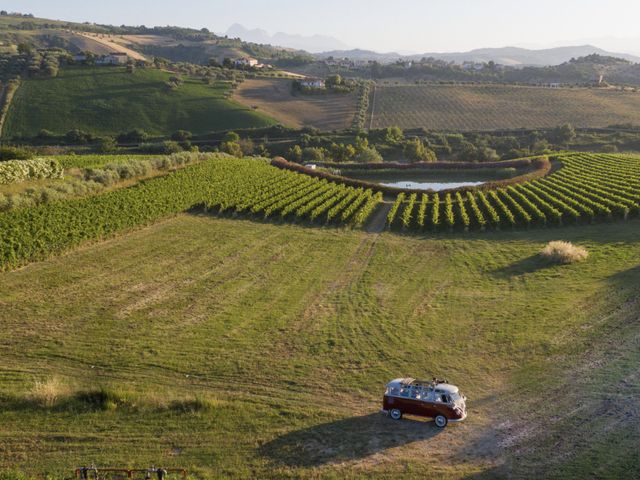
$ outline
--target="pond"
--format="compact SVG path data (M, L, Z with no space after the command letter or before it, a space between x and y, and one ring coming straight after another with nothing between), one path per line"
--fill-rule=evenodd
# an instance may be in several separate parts
M428 190L439 191L464 187L478 186L488 182L512 177L520 173L515 169L505 169L487 170L482 169L478 170L384 170L375 171L355 170L344 170L340 173L346 177L371 182L390 187L419 190Z
M392 182L375 182L385 186L417 190L426 190L439 191L464 187L481 185L486 182L419 182L403 180Z

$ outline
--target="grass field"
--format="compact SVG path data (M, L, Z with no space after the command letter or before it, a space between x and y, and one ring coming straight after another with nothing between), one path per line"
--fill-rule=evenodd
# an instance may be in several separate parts
M553 127L566 123L581 127L604 127L609 125L625 123L640 123L640 93L595 89L551 89L532 87L506 86L395 85L377 87L373 104L373 121L369 118L366 124L376 128L395 126L406 128L423 127L429 129L454 131Z
M200 80L185 78L185 83L175 91L170 91L165 84L172 74L154 69L137 69L132 75L119 67L78 68L61 69L58 77L53 79L41 78L24 81L13 99L3 131L3 136L35 135L43 128L60 134L76 128L98 134L116 134L140 127L149 133L167 135L179 129L200 133L230 129L268 126L277 122L263 114L224 98L225 93L229 87L225 84L205 85Z
M264 223L184 214L132 233L0 276L0 468L19 468L32 473L67 474L78 464L145 466L156 464L183 466L200 477L269 478L331 477L478 478L628 478L640 476L638 399L640 252L637 220L618 224L477 235L422 237ZM440 432L430 423L411 419L396 423L378 414L384 382L400 375L449 377L469 398L470 417ZM545 243L559 236L587 247L591 255L585 263L561 267L545 265L536 255ZM59 400L49 408L30 401L35 381L58 377ZM103 388L109 400L92 402L93 396L78 393Z
M291 79L251 79L242 83L234 93L234 98L239 102L250 107L257 106L259 111L264 113L291 127L314 127L323 131L340 130L350 127L357 108L357 93L343 94L309 95L292 95L291 90Z

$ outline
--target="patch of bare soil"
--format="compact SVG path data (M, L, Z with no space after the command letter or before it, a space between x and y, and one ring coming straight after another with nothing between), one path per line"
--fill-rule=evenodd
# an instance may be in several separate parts
M357 106L357 97L356 93L342 94L324 94L308 95L292 93L292 79L272 79L260 78L247 80L240 84L234 93L233 98L240 103L258 110L274 118L285 125L298 128L305 127L313 127L325 131L346 129L350 126L355 115Z
M466 424L451 425L444 429L439 428L431 421L415 417L407 417L400 421L395 421L378 411L350 417L292 432L277 438L261 447L262 454L278 463L293 467L321 467L328 466L369 471L381 465L396 465L417 460L421 463L432 464L434 468L455 462L458 458L459 452L468 448L470 436L475 437L478 430L477 425ZM486 452L480 450L466 453L464 460L471 470L482 471L496 466L490 456L485 456Z

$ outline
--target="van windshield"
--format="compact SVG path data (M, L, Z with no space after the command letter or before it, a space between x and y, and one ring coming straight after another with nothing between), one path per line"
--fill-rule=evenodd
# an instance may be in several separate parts
M451 393L450 396L453 402L458 402L456 401L462 400L462 399L461 395L457 392L453 393Z

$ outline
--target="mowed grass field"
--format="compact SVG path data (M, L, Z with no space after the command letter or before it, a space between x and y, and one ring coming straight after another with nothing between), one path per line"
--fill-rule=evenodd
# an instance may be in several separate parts
M268 79L249 79L240 84L232 97L239 102L250 107L258 107L258 111L262 112L276 119L281 123L295 128L310 127L318 128L323 131L340 130L350 127L356 112L358 100L356 93L342 94L318 94L314 95L292 94L292 79Z
M197 134L228 129L260 127L271 125L277 122L263 114L224 98L229 86L223 83L207 85L194 78L184 78L184 84L174 91L167 88L166 83L173 74L155 69L138 69L133 73L127 73L124 67L79 67L61 69L58 78L39 78L26 80L18 90L11 105L2 134L6 137L36 135L43 128L59 134L77 128L97 134L116 134L139 128L151 134L168 135L179 129L187 130Z
M149 227L0 276L0 468L18 468L34 474L68 475L81 464L140 467L153 465L182 466L198 477L269 478L581 478L634 478L640 475L637 447L640 435L638 362L640 358L640 246L638 221L561 229L426 237L265 223L185 213ZM397 376L446 376L468 396L469 419L440 431L430 422L410 418L396 423L378 413L385 382ZM587 262L567 266L548 266L536 256L546 242L560 238L581 244L591 252ZM56 378L58 397L49 408L32 402L35 382ZM94 405L78 394L103 388L111 400Z
M372 128L384 128L390 126L398 126L402 128L413 128L422 127L435 130L481 130L554 127L566 123L581 127L601 127L624 123L640 123L640 93L598 89L574 88L553 89L535 87L488 85L476 86L425 85L378 85L375 91L367 125L371 124Z

